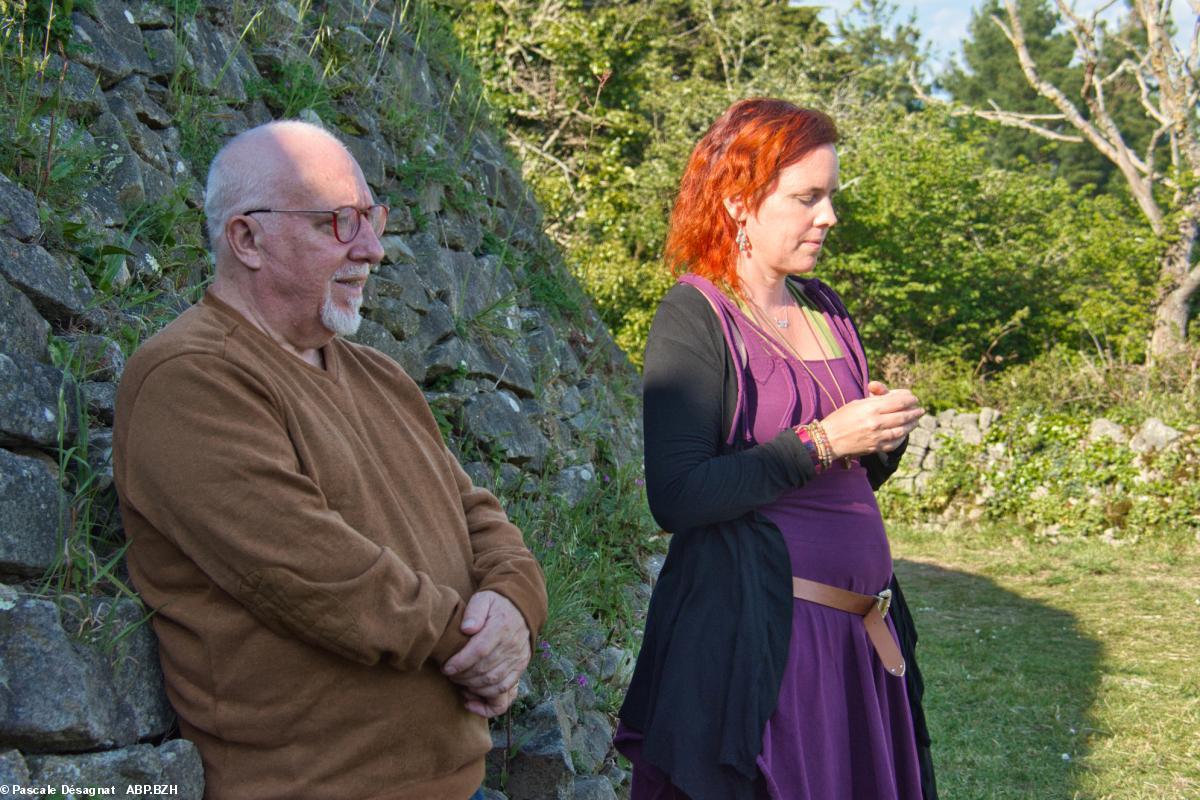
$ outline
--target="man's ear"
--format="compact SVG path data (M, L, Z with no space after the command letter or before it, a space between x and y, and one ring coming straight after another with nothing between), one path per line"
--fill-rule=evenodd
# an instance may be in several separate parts
M246 267L256 271L262 266L261 240L262 228L249 217L244 215L235 215L228 220L224 230L226 242L235 258Z
M731 197L723 199L723 204L731 218L739 225L744 223L747 216L747 210L744 202L741 197Z

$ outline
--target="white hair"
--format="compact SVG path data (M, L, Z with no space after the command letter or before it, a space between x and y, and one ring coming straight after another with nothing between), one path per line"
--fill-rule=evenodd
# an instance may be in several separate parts
M338 138L320 126L300 120L291 119L271 122L243 131L224 145L212 161L207 176L204 209L211 252L216 255L224 235L225 226L231 216L252 209L277 205L280 199L280 159L259 157L257 161L250 159L247 146L262 136L294 133L319 134L346 148Z

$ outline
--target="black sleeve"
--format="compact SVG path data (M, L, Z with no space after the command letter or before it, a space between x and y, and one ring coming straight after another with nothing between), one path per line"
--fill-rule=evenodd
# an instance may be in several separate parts
M882 485L897 469L908 444L908 437L906 436L902 443L894 450L888 453L874 453L862 458L861 462L867 471L870 484L874 490L878 490Z
M773 501L786 490L803 484L816 475L806 449L793 432L785 430L769 442L733 452L726 452L727 422L726 401L726 377L732 366L716 314L706 299L696 288L682 284L672 289L659 307L648 338L643 377L643 408L647 494L651 511L663 529L672 532L736 518Z

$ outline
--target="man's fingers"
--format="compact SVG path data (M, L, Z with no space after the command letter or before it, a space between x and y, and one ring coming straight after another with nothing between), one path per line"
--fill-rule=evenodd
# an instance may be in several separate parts
M474 594L468 602L461 625L461 630L464 634L473 635L480 631L488 618L493 600L496 596L493 592L482 591Z
M480 664L491 656L499 643L497 637L489 636L486 631L472 637L464 647L443 665L443 674L460 677L477 675L480 671Z

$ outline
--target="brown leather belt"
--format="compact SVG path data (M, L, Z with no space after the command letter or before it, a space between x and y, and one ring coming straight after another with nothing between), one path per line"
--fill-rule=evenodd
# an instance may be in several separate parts
M904 676L906 665L898 647L887 626L885 619L891 600L891 592L888 588L876 595L866 595L798 577L793 577L793 597L861 616L868 636L886 670L894 676Z

